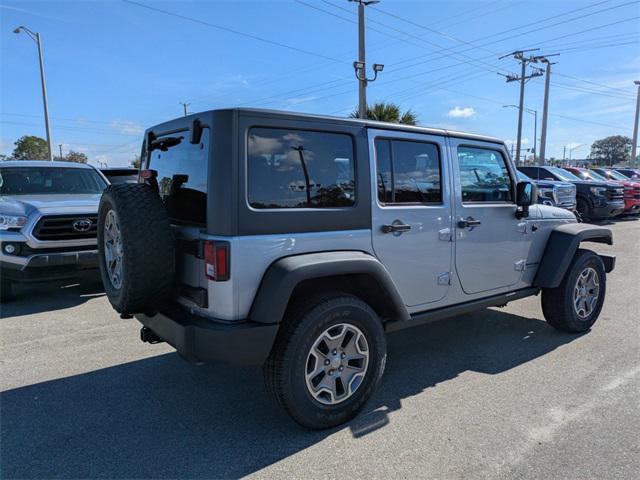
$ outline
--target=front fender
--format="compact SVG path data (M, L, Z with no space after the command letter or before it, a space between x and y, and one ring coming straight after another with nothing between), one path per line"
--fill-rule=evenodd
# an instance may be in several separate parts
M265 273L253 303L249 316L250 321L262 323L277 323L282 320L293 291L297 285L306 280L357 274L371 276L386 293L398 320L406 320L410 318L403 301L394 284L388 272L380 262L373 256L359 251L338 251L336 252L323 252L297 255L279 259L270 266Z
M559 286L581 242L588 242L603 243L613 245L613 236L610 229L594 225L581 223L571 223L555 227L550 236L534 281L534 285L541 288L554 288ZM607 273L614 269L615 262L615 256L600 255L603 259Z

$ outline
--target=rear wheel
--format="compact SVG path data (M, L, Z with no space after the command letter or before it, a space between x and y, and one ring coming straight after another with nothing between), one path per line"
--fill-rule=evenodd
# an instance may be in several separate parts
M386 341L381 322L375 312L363 301L353 296L338 294L307 300L301 307L293 310L284 321L271 354L264 367L265 381L267 388L280 406L299 424L308 428L317 429L329 428L344 423L355 416L370 397L383 373L386 356Z
M603 306L606 290L606 274L602 260L597 254L589 250L580 249L576 253L573 260L560 285L556 288L544 289L542 293L542 307L545 318L550 325L559 330L569 332L583 332L591 328L597 319Z

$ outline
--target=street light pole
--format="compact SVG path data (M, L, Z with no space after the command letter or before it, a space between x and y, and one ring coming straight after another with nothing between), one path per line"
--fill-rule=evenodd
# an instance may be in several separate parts
M364 119L367 118L367 109L366 90L368 83L374 81L377 77L378 72L382 71L384 65L376 64L373 65L375 76L372 78L367 78L366 73L365 22L365 7L374 4L379 3L380 0L350 0L348 1L358 3L358 60L353 64L359 87L358 92L358 118Z
M637 80L633 83L638 86L637 100L635 116L634 122L634 126L632 142L631 157L631 165L637 168L636 154L637 150L638 138L638 127L640 112L640 80Z
M41 34L33 32L24 26L20 26L14 30L14 33L18 34L23 30L36 44L38 49L38 53L41 79L42 93L44 108L45 125L47 141L48 155L48 160L53 161L52 146L51 133L50 128L48 108L47 92L46 87L45 74L43 60L42 45L40 35Z

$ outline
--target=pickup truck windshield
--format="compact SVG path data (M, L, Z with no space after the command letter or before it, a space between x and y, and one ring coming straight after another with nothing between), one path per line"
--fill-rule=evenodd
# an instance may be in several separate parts
M550 171L557 177L564 181L572 182L575 181L580 181L581 179L568 171L558 167L545 167Z
M55 194L100 194L107 185L101 176L92 169L56 167L2 167L0 171L0 195L35 195L40 194L44 195Z

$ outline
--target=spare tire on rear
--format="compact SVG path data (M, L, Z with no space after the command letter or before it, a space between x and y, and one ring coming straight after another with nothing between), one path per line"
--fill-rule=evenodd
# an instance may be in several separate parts
M107 186L102 195L99 208L97 235L100 271L107 296L114 309L122 314L148 313L156 311L165 302L173 298L175 278L175 244L166 210L159 196L149 184L121 184Z

